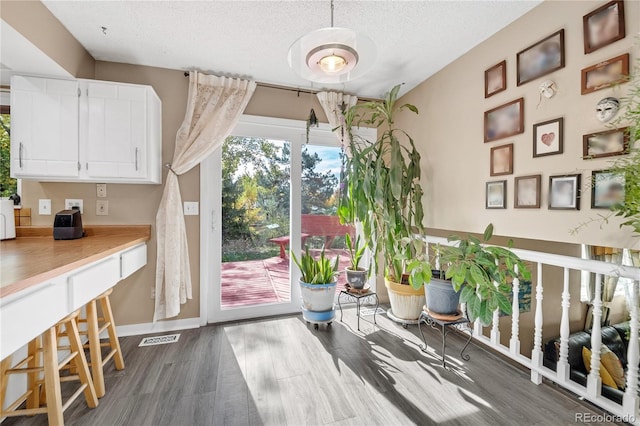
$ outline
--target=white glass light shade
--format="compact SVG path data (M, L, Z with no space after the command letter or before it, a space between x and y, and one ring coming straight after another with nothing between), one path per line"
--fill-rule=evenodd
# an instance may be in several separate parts
M375 47L371 39L352 30L344 28L329 27L317 30L307 34L295 41L290 48L288 58L289 64L294 71L303 78L314 82L325 83L340 83L352 80L367 72L375 62Z

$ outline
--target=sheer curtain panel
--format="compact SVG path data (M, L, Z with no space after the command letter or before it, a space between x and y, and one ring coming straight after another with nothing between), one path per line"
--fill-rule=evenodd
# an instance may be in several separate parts
M219 148L238 122L256 87L256 83L252 81L213 76L191 71L189 79L189 90L187 107L184 120L177 133L174 155L166 181L164 190L156 218L157 250L155 306L154 321L177 316L180 312L180 306L192 297L189 256L178 177L192 169L218 148Z

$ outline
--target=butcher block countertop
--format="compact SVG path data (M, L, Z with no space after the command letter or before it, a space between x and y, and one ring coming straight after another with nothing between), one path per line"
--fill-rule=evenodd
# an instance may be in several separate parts
M91 263L107 257L115 253L149 240L151 235L151 225L113 226L88 226L84 228L87 237L74 240L53 240L52 227L17 227L17 233L18 237L13 240L5 240L0 242L0 298L4 297Z

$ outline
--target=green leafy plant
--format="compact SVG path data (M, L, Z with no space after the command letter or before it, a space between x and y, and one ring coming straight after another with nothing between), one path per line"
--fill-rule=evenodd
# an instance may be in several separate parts
M599 222L601 227L609 222L613 216L620 217L624 219L620 226L629 226L636 235L640 237L640 148L632 148L630 154L612 162L608 170L625 177L625 201L612 206L607 214L600 214L597 218L589 219L570 231L573 236L583 228L594 222ZM635 141L640 141L640 59L631 81L628 95L621 99L625 113L612 124L616 127L628 126L630 133L630 143L632 147ZM596 182L590 182L592 186Z
M457 236L448 237L448 241L456 243L452 246L444 246L439 249L440 262L446 269L445 278L450 279L455 290L460 292L460 300L466 304L470 320L479 319L485 326L491 323L493 312L498 308L507 315L512 313L512 305L509 299L514 279L529 280L531 275L529 270L521 259L509 249L513 247L511 239L507 248L485 245L493 236L493 225L489 224L485 230L482 242L477 238L470 235L464 239Z
M355 243L352 240L351 235L347 233L345 236L345 241L350 257L350 268L352 271L356 271L360 269L359 266L362 260L366 250L367 246L361 243L361 239L359 234L356 238Z
M336 256L334 263L327 256L326 258L324 247L319 258L315 259L309 252L308 246L299 260L293 251L290 252L295 263L301 271L301 281L308 284L328 284L334 282L338 274L339 260L339 256Z
M425 254L425 244L421 236L424 232L423 221L424 214L422 199L420 156L411 137L404 131L394 126L395 113L408 112L418 114L417 108L411 104L397 105L398 95L401 86L397 85L380 101L359 104L347 110L344 114L348 155L343 155L343 177L344 187L341 193L338 213L343 224L361 222L365 241L371 253L373 270L377 272L378 266L376 261L380 252L384 254L384 271L387 278L397 283L403 283L403 275L408 274L410 283L418 288L430 280L431 268ZM379 129L377 140L368 141L353 134L353 128L360 125L372 126Z

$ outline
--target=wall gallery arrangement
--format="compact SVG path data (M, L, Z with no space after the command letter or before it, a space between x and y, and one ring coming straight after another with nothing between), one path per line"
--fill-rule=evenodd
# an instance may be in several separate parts
M516 87L520 86L544 76L549 75L565 67L565 30L561 29L543 38L516 54ZM585 56L626 37L624 7L624 0L615 0L602 5L583 16L583 38ZM484 142L488 143L522 134L525 130L524 96L487 110L484 114ZM605 89L627 82L630 74L629 69L630 55L625 53L582 69L580 73L581 95ZM583 135L583 159L587 160L628 154L632 143L628 128L616 128L609 124L607 129ZM547 206L549 210L580 210L582 173L569 173L550 176ZM591 208L608 208L625 200L624 177L605 170L592 171L590 178L591 198ZM557 117L533 124L533 158L538 158L564 154L564 117ZM542 192L541 188L542 174L514 177L514 209L535 209L541 207ZM514 171L514 142L490 148L490 177L512 175ZM485 70L484 75L484 94L485 100L507 89L507 58ZM485 203L487 209L507 209L507 180L486 182ZM596 117L601 123L608 123L615 117L620 107L619 99L609 96L600 100L595 107ZM545 80L539 85L540 101L552 98L556 90L554 80ZM578 141L567 141L572 144Z

